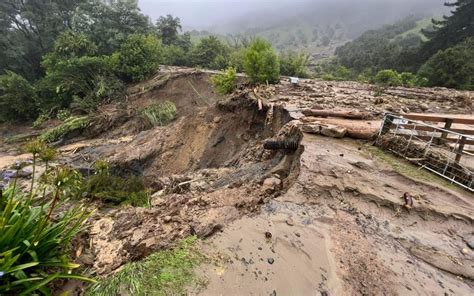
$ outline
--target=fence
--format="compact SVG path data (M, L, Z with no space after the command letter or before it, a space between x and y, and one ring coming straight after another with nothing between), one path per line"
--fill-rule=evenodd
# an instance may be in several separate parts
M474 124L474 119L464 118L448 118L440 116L414 115L407 115L403 117L391 114L387 114L384 118L378 137L376 141L376 145L392 152L442 177L447 179L451 182L459 185L474 193L474 154L467 152L474 145L474 129L466 129L452 128L452 124ZM444 127L426 123L418 120L423 120L433 122L441 122L445 123Z

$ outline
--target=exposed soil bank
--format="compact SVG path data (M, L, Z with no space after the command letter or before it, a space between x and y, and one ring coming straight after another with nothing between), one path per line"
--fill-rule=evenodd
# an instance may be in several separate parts
M302 145L306 148L301 156L300 174L297 180L287 193L266 205L259 216L236 221L211 240L210 253L217 249L224 255L217 265L206 267L213 272L207 273L209 285L207 290L201 291L202 295L244 294L249 295L418 295L467 295L472 293L474 276L474 254L465 243L474 239L473 227L474 207L473 195L461 190L451 190L436 184L424 183L399 174L372 154L373 148L352 140L341 140L305 135ZM401 196L408 191L416 197L414 209L409 212L404 209ZM265 238L265 232L273 233L271 239ZM409 164L404 164L409 168L417 170Z

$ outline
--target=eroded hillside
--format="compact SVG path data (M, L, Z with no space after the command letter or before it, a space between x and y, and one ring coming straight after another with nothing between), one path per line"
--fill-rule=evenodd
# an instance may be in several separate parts
M195 235L204 240L202 247L210 262L197 268L207 284L189 288L188 292L205 295L239 294L272 295L303 295L319 293L323 295L428 295L433 294L468 295L474 286L474 234L473 230L474 196L372 146L371 138L375 135L385 112L410 113L442 113L472 116L472 93L441 89L378 88L359 83L304 80L296 87L283 80L279 85L254 88L243 85L232 95L224 97L215 93L209 81L213 73L189 69L167 68L150 80L130 88L125 101L102 105L92 119L93 125L80 134L70 135L55 143L61 153L53 165L67 164L87 174L93 174L93 163L100 159L110 163L112 174L119 176L142 176L150 193L150 208L111 206L96 200L86 202L91 209L97 209L90 222L91 227L75 244L76 261L90 270L93 276L114 275L126 263L143 259L154 252L169 248L177 240ZM39 133L27 127L13 129L2 127L0 169L5 169L17 159L28 159L29 155L22 154L19 141ZM149 105L166 101L173 102L177 108L177 118L167 126L149 128L143 122L137 111ZM369 116L363 120L306 117L305 109L360 112ZM412 210L404 209L402 195L407 191L415 198ZM328 130L314 135L312 129L317 124ZM72 285L79 295L85 288ZM338 139L341 127L348 130ZM25 172L23 179L31 177Z

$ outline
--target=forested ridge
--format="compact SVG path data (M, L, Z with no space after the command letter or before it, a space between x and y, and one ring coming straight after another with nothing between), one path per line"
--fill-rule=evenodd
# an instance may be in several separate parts
M459 0L455 2L444 4L452 9L452 14L444 17L440 20L433 19L431 26L422 30L422 36L415 34L400 34L414 28L419 20L411 17L392 25L388 25L376 30L367 31L359 37L336 49L336 58L333 62L332 68L343 67L347 68L346 75L353 78L358 77L362 80L372 77L382 70L393 70L403 73L411 73L418 75L418 82L423 86L441 86L464 89L474 89L474 0Z
M140 11L136 0L49 0L5 0L0 3L0 106L0 121L54 116L60 110L71 107L80 112L88 112L105 100L118 99L123 96L126 84L141 81L157 71L160 64L197 67L221 70L231 67L239 72L252 71L245 59L252 57L247 53L255 44L253 38L237 37L228 42L212 35L193 41L190 33L183 33L180 18L169 15L160 17L155 23ZM473 30L474 0L461 0L448 4L453 10L452 15L433 21L433 25L423 31L425 39L418 34L403 34L415 28L420 20L412 17L377 30L371 30L336 50L336 57L314 68L308 68L310 55L281 49L279 54L270 54L265 57L253 57L261 62L277 64L266 68L266 77L273 81L281 74L307 77L312 75L326 79L351 80L410 86L444 86L465 89L473 89ZM257 50L275 52L266 45Z

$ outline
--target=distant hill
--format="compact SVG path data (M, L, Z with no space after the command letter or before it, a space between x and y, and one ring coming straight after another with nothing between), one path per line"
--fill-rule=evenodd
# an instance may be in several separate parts
M212 27L204 32L193 31L193 38L197 39L210 34L218 34L224 39L234 36L253 37L260 36L270 41L277 50L302 50L312 55L314 59L318 59L333 55L336 48L357 37L369 29L374 29L403 19L407 16L416 14L418 20L425 18L417 27L411 28L412 32L406 32L406 34L419 32L422 26L424 28L432 15L441 15L445 10L441 2L429 0L411 1L404 0L394 1L382 1L370 0L352 1L336 0L331 2L303 3L297 2L276 8L269 7L268 11L262 11Z

